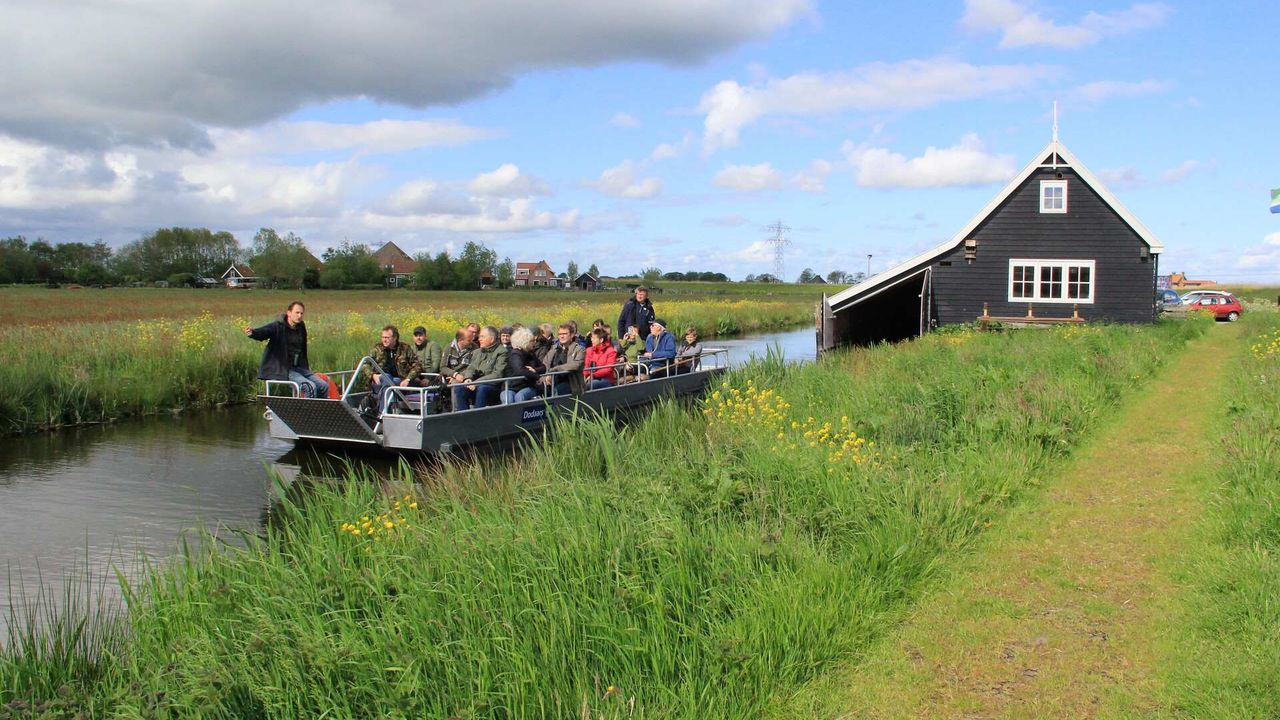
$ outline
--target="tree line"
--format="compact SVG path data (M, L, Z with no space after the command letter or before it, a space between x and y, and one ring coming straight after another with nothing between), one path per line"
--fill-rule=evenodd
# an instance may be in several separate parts
M261 286L287 288L354 288L387 286L390 273L366 244L347 241L326 249L319 259L311 254L302 238L291 232L282 235L271 227L258 230L249 246L243 248L232 233L201 228L161 228L114 250L102 241L51 244L43 239L28 241L23 235L0 239L0 284L43 283L76 283L86 285L109 285L163 281L175 286L194 286L219 277L235 262L247 263ZM508 256L499 261L496 252L480 243L468 242L456 256L444 250L437 254L421 253L414 257L412 287L429 290L472 290L487 285L505 289L515 285L515 264ZM665 281L731 282L724 273L709 271L665 272L655 267L644 267L634 276L647 285ZM826 278L831 283L858 282L862 277L834 270ZM580 275L578 263L572 259L558 276L572 283ZM747 276L746 282L782 282L768 274ZM815 274L807 267L797 282L809 282ZM593 262L586 271L598 280L601 272Z

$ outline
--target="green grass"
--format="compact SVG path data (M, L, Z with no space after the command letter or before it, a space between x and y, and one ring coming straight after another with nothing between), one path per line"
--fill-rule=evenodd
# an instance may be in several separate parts
M263 540L159 567L129 593L128 633L108 625L94 647L110 648L110 656L69 661L22 654L23 638L0 657L0 703L66 701L102 716L559 718L564 717L755 718L771 700L867 648L954 550L966 544L1016 496L1038 485L1038 478L1205 323L1193 320L1143 328L1100 327L986 334L967 332L934 335L912 343L843 352L815 366L787 367L776 357L737 372L695 411L666 404L629 428L590 418L559 428L553 442L531 448L516 459L446 466L414 487L359 480L286 493ZM394 528L371 536L342 529L386 512Z
M262 390L256 376L263 345L244 338L244 325L259 326L274 318L296 294L281 291L169 290L125 289L71 291L36 288L0 288L0 310L17 321L0 329L0 436L164 411L247 401ZM587 329L596 318L615 323L622 300L620 294L519 291L444 293L397 291L364 292L312 291L305 296L311 368L321 372L351 369L376 341L379 329L388 322L400 328L404 339L415 325L425 325L433 339L446 346L458 328L472 321L499 326L517 321L528 324L574 320ZM656 305L673 330L693 324L705 338L792 328L813 321L814 299L802 294L771 297L757 295L711 296L694 292L660 299Z
M1207 431L1221 436L1221 460L1212 481L1216 491L1202 528L1203 544L1187 563L1184 580L1192 589L1184 616L1174 625L1177 662L1170 673L1171 703L1183 718L1280 718L1280 351L1280 313L1250 313L1240 321L1254 351L1231 365L1226 421Z

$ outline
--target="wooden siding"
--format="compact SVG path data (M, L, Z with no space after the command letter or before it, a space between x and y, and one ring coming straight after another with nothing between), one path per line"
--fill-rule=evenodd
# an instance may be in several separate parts
M1156 257L1141 258L1145 243L1110 206L1068 167L1058 170L1068 183L1067 214L1039 213L1040 181L1058 179L1051 168L1038 169L976 228L971 236L977 240L976 260L966 262L963 244L932 261L934 316L938 324L969 323L982 314L984 302L993 316L1025 316L1028 303L1008 301L1010 259L1032 259L1095 260L1094 303L1079 305L1080 314L1088 321L1149 322L1155 320L1154 291ZM1070 317L1072 304L1034 303L1034 313L1040 317Z

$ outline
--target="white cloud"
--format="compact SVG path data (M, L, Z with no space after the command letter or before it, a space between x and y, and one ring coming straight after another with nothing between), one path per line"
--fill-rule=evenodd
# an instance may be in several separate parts
M365 123L351 124L312 121L292 122L275 122L250 130L214 129L209 132L209 137L219 152L226 154L280 154L343 150L364 154L393 153L424 147L461 145L478 140L500 137L500 131L468 126L455 121L409 121L384 119Z
M967 0L962 25L974 31L995 31L1001 33L1000 48L1011 48L1035 45L1074 48L1096 43L1104 38L1124 34L1163 23L1170 11L1166 5L1155 3L1138 3L1126 10L1110 13L1089 12L1075 24L1059 24L1043 18L1025 5L1014 0Z
M1280 232L1267 234L1260 245L1247 249L1242 255L1237 264L1240 268L1247 269L1265 268L1273 271L1280 268Z
M703 219L703 224L725 227L736 227L744 225L748 222L747 218L741 215L737 214L733 215Z
M718 257L734 261L749 263L773 262L775 255L775 247L766 240L758 240L739 250L721 255Z
M1175 184L1183 181L1200 167L1200 162L1196 160L1187 160L1174 167L1159 173L1155 181L1151 181L1136 168L1131 166L1125 166L1118 168L1099 170L1098 175L1103 183L1110 187L1123 188L1133 188L1145 186L1155 183L1160 184Z
M353 186L371 178L376 171L360 165L353 160L338 163L322 162L300 166L231 160L201 160L185 165L181 170L182 178L201 189L196 193L205 203L226 208L229 213L255 215L264 214L289 217L330 217L340 212L348 193Z
M587 184L604 194L612 197L627 198L651 198L660 194L662 187L662 181L657 177L636 178L638 168L632 161L627 160L617 166L604 170L597 181Z
M692 133L686 133L679 143L662 143L655 147L649 156L649 160L654 162L681 156L686 152L693 142L693 137Z
M507 162L492 172L479 174L469 185L469 190L477 195L504 197L525 197L549 194L549 189L543 181L535 177L521 174L518 166Z
M145 179L145 173L139 170L137 156L127 153L68 152L0 136L0 208L32 210L84 205L108 205L131 201L136 195L139 182Z
M1195 160L1186 160L1177 166L1164 171L1161 175L1161 181L1170 184L1180 182L1185 179L1199 167L1199 162Z
M1013 65L977 66L944 58L894 63L873 63L846 72L825 74L804 73L745 87L732 80L722 81L702 96L698 110L704 114L704 153L738 144L741 129L764 117L778 115L800 116L830 114L853 110L916 109L950 101L978 98L1024 88L1055 71L1047 67Z
M825 184L826 180L835 167L830 162L820 159L816 159L811 162L808 167L798 173L792 178L791 183L801 191L812 193L822 193L826 191Z
M638 128L641 124L639 120L631 114L623 112L617 112L610 120L610 124L623 128Z
M306 106L356 98L411 107L427 107L461 102L510 85L521 71L589 67L636 60L689 65L770 33L811 12L809 0L691 0L644 3L584 3L579 0L547 0L535 4L482 0L463 3L351 3L340 0L316 0L303 12L286 0L241 3L201 0L173 3L85 0L77 3L15 2L0 4L0 24L7 42L6 69L0 76L0 132L63 146L104 148L120 145L211 147L207 127L251 127Z
M457 232L513 233L552 229L569 231L575 229L578 223L579 211L573 210L557 213L535 210L531 199L524 198L496 203L482 207L480 212L462 214L450 213L439 213L404 215L393 215L367 212L361 217L366 226L381 230L408 231L441 230Z
M728 166L717 172L712 181L715 186L746 192L751 192L779 188L782 183L782 174L768 163L753 165L740 165Z
M957 145L949 148L928 147L922 156L910 158L883 148L845 144L844 152L851 165L856 169L856 179L859 186L878 187L937 187L979 185L1007 181L1016 173L1013 156L987 153L977 135L965 134Z
M1128 97L1161 93L1168 89L1167 83L1150 79L1137 82L1109 81L1099 81L1085 84L1077 87L1070 91L1071 97L1086 103L1098 103L1111 97Z

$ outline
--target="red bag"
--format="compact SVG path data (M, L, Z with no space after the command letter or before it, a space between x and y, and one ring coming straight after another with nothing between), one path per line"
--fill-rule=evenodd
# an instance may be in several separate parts
M340 399L341 395L337 386L336 383L332 382L328 376L322 373L315 373L315 376L325 381L328 385L328 393L327 395L328 399Z

